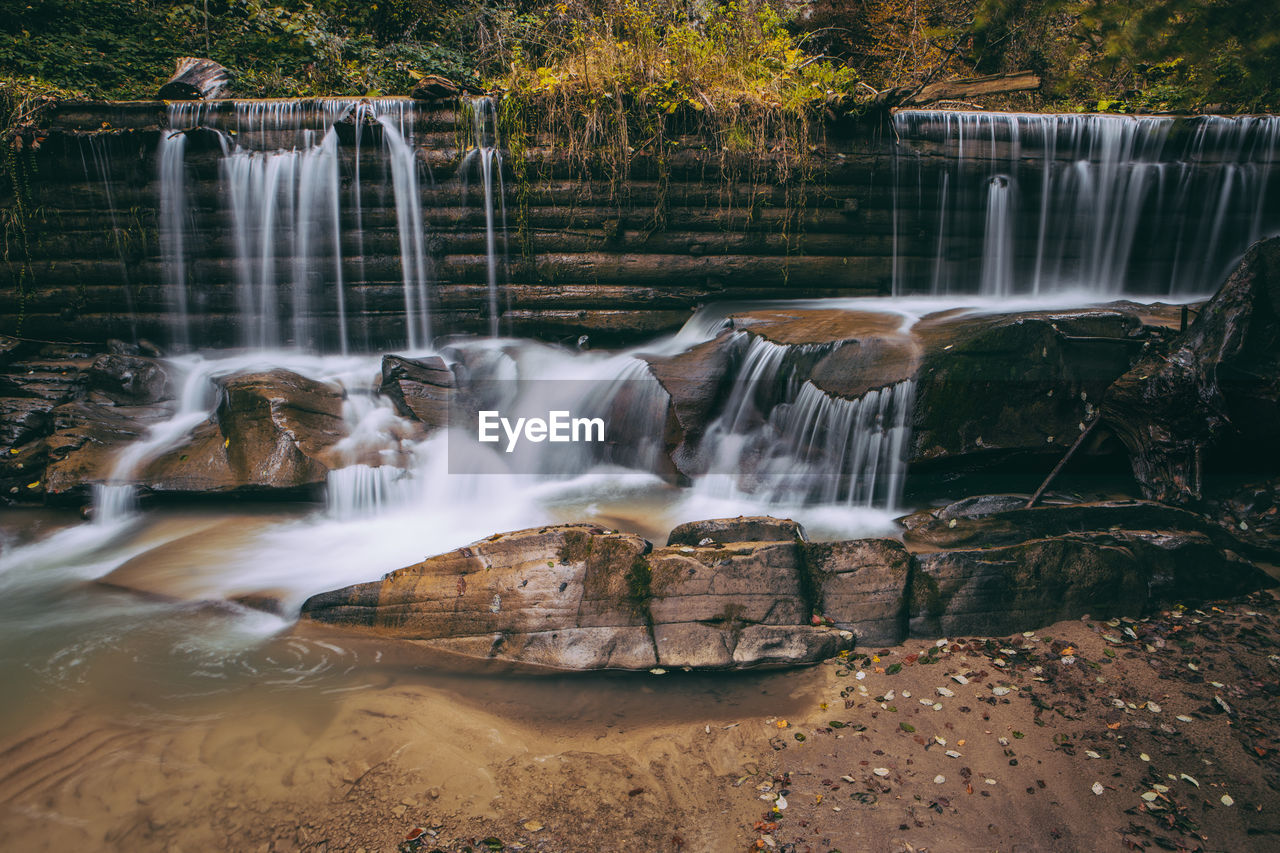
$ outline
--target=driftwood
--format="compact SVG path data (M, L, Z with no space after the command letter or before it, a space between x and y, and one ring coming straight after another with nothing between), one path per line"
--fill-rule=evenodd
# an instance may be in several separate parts
M175 74L160 89L157 96L163 100L203 100L221 97L227 90L231 81L232 75L228 69L213 60L193 57L178 58Z
M998 94L1037 89L1042 81L1033 71L1017 71L1007 73L943 81L921 86L898 86L878 92L873 101L874 106L884 109L899 107L918 107L941 101L965 100Z
M1099 417L1095 417L1080 434L1075 441L1024 506L1027 509L1033 508L1068 462L1093 431L1100 421Z

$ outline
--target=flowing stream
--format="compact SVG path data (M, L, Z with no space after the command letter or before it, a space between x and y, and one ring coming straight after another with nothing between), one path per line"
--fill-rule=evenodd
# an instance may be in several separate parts
M171 105L157 154L159 233L174 355L166 361L177 394L167 417L117 454L110 476L93 487L94 521L15 512L0 527L0 675L17 704L7 713L32 718L64 696L128 691L153 710L177 698L266 691L359 689L374 682L350 677L381 660L368 650L286 633L307 595L363 581L498 532L564 521L590 521L643 534L661 545L673 525L694 519L759 514L796 518L815 539L889 535L902 512L915 390L912 380L891 383L850 400L824 392L797 366L822 354L820 344L781 345L729 323L730 312L752 306L705 305L676 333L611 353L502 336L509 268L504 163L494 102L478 99L461 159L462 192L480 195L485 231L484 337L455 337L437 309L431 248L435 212L423 199L434 180L419 146L417 107L403 99L328 99ZM909 325L941 309L993 312L1079 306L1118 296L1185 301L1206 294L1250 241L1280 229L1268 192L1272 188L1280 122L1274 118L1202 119L1036 116L909 111L896 114L893 298L789 303L787 307L879 312ZM335 451L343 459L314 503L169 506L139 500L137 485L151 462L181 447L218 406L217 380L241 371L283 368L342 389L346 435ZM379 391L383 352L438 361L456 377L456 392L491 401L511 416L537 417L558 409L611 423L609 441L561 449L543 443L509 455L461 423L422 436ZM734 355L691 473L677 474L665 452L670 399L649 365L717 339ZM376 202L394 210L396 253L390 264L375 259L366 230ZM396 304L371 304L351 283L379 263L399 289ZM216 274L236 283L234 302L220 303L201 282ZM220 239L227 261L214 269L192 247ZM397 331L384 341L369 332L371 315L389 318ZM216 151L216 174L192 160L196 151ZM229 328L240 349L209 348Z

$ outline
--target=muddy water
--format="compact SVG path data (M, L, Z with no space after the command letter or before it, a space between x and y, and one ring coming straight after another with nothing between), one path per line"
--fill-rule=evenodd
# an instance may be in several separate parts
M526 676L462 666L426 668L407 648L293 626L293 603L282 617L238 604L237 595L288 603L337 579L316 557L339 537L319 512L272 510L254 513L152 511L123 524L94 525L57 513L11 513L4 518L5 551L0 556L0 771L0 835L5 849L242 849L306 847L307 824L332 820L348 834L330 840L330 849L391 849L404 826L435 819L458 831L511 825L515 812L572 810L554 795L563 773L591 782L597 802L642 788L649 794L632 796L636 833L689 806L678 802L683 787L705 789L742 772L745 732L809 704L812 671L724 676L684 674ZM600 507L602 517L643 517L644 502ZM372 560L349 572L363 577L391 569ZM318 544L281 558L286 547L309 537ZM730 833L739 822L722 817L713 831ZM565 812L566 824L591 819Z

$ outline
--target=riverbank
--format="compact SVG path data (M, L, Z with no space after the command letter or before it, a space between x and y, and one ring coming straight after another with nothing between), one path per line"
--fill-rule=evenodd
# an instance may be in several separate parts
M1135 620L1065 622L1012 638L958 638L871 650L798 672L724 677L688 675L506 679L415 671L366 651L318 690L300 692L272 684L155 707L126 687L33 719L3 737L0 791L9 843L30 850L391 850L422 829L425 850L857 850L1263 849L1280 833L1274 668L1280 608L1273 593ZM267 658L302 640L295 637L268 646Z

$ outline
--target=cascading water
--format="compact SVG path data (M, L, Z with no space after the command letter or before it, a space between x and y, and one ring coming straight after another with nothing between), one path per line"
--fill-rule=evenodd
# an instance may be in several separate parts
M417 162L412 145L407 143L393 121L387 117L379 117L383 129L393 177L404 291L407 340L409 349L417 349L430 343L429 284L423 231L424 227L417 171Z
M1253 241L1280 230L1280 211L1273 191L1280 122L1276 117L1199 118L1045 115L906 110L892 119L899 141L895 166L893 292L972 293L1003 295L1082 291L1102 296L1125 294L1174 295L1204 293Z
M801 376L797 362L831 351L829 346L784 346L760 337L751 337L725 406L707 431L701 446L708 469L694 488L709 496L726 498L750 494L771 504L793 507L816 504L896 508L901 497L906 468L905 454L914 394L913 382L907 380L851 400L829 395Z
M488 298L487 311L490 337L498 337L500 329L499 278L505 277L509 268L509 251L507 239L507 220L502 170L503 163L497 126L497 106L491 97L479 97L471 102L473 148L465 155L460 168L466 182L473 170L479 173L485 222L485 232ZM501 262L499 258L499 239L501 243Z
M257 348L287 346L303 350L348 352L351 346L346 264L353 263L358 279L364 280L364 201L360 163L361 148L369 126L378 127L384 144L399 233L404 310L403 341L413 350L430 343L429 305L431 276L426 256L418 162L413 143L415 113L412 102L401 99L326 99L315 101L260 101L169 104L169 130L162 133L159 153L160 233L166 283L174 313L175 343L183 351L203 343L202 324L226 322L215 306L192 306L201 279L218 274L216 269L196 274L208 258L191 252L192 221L201 215L193 206L187 135L199 127L219 135L218 194L225 202L224 216L230 225L238 297L231 321L242 345ZM354 134L349 147L341 143L336 123L349 120ZM343 170L349 160L352 177L350 195L342 190ZM343 249L347 233L354 233L354 258Z
M980 289L981 295L1001 297L1011 295L1013 287L1012 274L1013 259L1012 254L1012 223L1009 216L1009 201L1010 191L1009 180L1003 176L996 176L990 180L986 211L986 226L983 245L983 262Z

